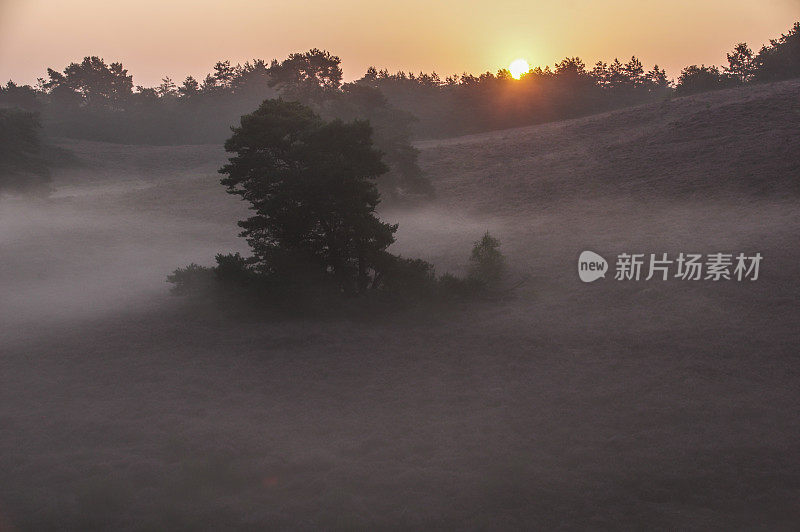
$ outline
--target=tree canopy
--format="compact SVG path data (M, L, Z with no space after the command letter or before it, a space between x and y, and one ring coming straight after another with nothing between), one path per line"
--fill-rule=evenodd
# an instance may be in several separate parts
M374 211L381 199L374 180L387 171L380 152L373 148L369 123L357 120L347 123L337 120L327 122L301 103L276 99L264 101L256 111L241 118L241 124L225 144L225 150L234 154L220 171L225 176L221 181L229 193L238 195L249 202L256 214L239 223L253 251L255 266L261 273L288 277L305 270L308 264L315 264L321 273L332 278L343 293L359 293L365 291L376 278L378 266L386 249L393 241L397 226L381 222Z

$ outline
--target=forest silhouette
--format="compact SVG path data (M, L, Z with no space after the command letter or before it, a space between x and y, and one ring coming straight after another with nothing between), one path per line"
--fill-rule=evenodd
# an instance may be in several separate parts
M627 61L597 62L591 69L578 57L566 58L551 68L535 67L516 81L507 69L475 75L466 73L442 78L436 73L392 73L371 66L359 80L343 83L340 57L319 49L292 54L282 61L258 59L234 66L229 60L219 61L201 81L189 75L180 85L167 76L158 87L135 86L132 74L120 63L89 56L58 71L49 67L35 87L8 82L0 91L0 108L20 108L2 115L11 129L6 148L29 154L4 171L6 184L20 179L10 176L32 172L38 182L45 178L35 136L39 123L48 136L122 143L154 145L223 143L240 117L258 107L263 100L278 97L307 105L324 119L367 120L372 127L374 140L390 170L381 188L390 198L402 194L432 194L432 187L421 171L412 140L468 134L572 118L694 93L800 76L800 22L756 53L741 42L727 55L728 66L687 65L674 83L657 65L648 70L636 56Z

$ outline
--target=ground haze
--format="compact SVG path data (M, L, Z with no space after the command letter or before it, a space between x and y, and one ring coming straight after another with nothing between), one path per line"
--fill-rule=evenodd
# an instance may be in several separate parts
M224 154L219 146L148 147L67 141L85 166L56 174L51 198L0 199L0 529L388 528L512 529L552 528L791 529L800 519L800 484L798 231L800 81L710 93L571 121L421 143L423 167L438 191L435 201L415 206L384 205L382 218L401 225L392 251L433 261L439 272L464 273L470 247L487 229L502 241L514 279L529 279L507 299L385 317L237 321L170 296L164 278L173 269L191 262L211 264L215 252L246 251L234 224L247 210L217 183ZM757 282L617 282L610 276L587 285L577 278L577 258L589 249L612 261L617 253L761 253L764 258Z

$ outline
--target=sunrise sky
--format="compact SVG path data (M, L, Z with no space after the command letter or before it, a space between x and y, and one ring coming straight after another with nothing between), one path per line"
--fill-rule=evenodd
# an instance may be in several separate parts
M284 58L291 52L322 47L341 57L346 80L359 78L369 65L395 70L434 71L444 75L463 72L477 73L506 67L516 58L525 58L532 66L552 64L564 57L578 55L588 64L636 54L649 69L656 62L674 76L687 64L722 64L734 43L745 41L756 50L800 19L800 0L681 0L659 1L637 0L459 1L406 0L397 2L369 0L299 0L274 2L239 0L201 0L183 1L147 0L111 2L107 0L0 0L0 81L35 82L49 66L59 70L86 55L99 55L108 62L120 60L134 76L134 84L151 86L167 75L180 82L186 75L203 76L218 59L230 59L235 63L254 58Z

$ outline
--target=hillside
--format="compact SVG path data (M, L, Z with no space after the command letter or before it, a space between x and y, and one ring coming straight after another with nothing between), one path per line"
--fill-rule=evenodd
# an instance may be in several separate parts
M517 208L559 200L602 196L657 197L699 197L746 193L795 196L800 190L800 80L712 92L566 121L443 140L419 142L424 166L445 203L463 202L473 208L487 211ZM500 193L487 196L481 192L488 186Z
M423 165L438 191L435 200L414 206L384 205L381 217L401 225L393 251L432 260L439 271L463 272L471 245L488 229L501 240L514 279L529 279L506 299L367 318L232 319L223 309L206 309L169 295L165 277L172 269L193 262L210 264L215 252L246 251L234 223L247 213L244 204L223 191L216 170L225 157L219 146L148 147L82 142L65 143L84 165L54 174L54 194L46 198L0 197L0 530L351 529L521 530L540 529L792 529L799 521L800 443L798 348L800 341L798 158L798 81L713 93L559 123L421 143ZM764 258L759 281L615 281L612 276L584 285L575 273L578 255L588 248L613 261L617 253L761 253Z

